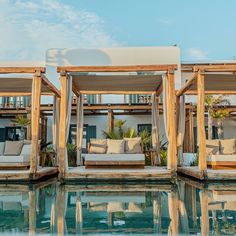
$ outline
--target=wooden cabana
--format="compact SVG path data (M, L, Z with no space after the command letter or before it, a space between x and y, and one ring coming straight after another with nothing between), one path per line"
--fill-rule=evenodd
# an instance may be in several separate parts
M60 72L61 88L60 128L59 153L59 168L61 178L68 180L87 179L89 175L91 179L121 179L125 180L140 179L165 179L170 179L176 171L177 164L176 161L176 144L175 121L175 86L174 75L178 65L134 65L132 66L65 66L56 68L59 74ZM167 168L156 167L150 170L146 168L137 172L137 170L129 171L124 175L124 170L117 170L115 174L106 170L92 171L88 170L84 171L83 167L68 168L68 164L66 147L68 132L68 128L70 124L70 118L68 115L71 110L71 103L70 99L72 91L77 96L78 104L82 104L82 98L83 94L152 94L157 101L165 86L165 95L168 99L165 109L167 122L169 127L167 131L167 136L169 143L169 151ZM83 113L81 108L77 106L77 153L81 152L80 148L81 144L81 131L83 122L81 122ZM155 108L158 110L158 101ZM163 75L165 79L163 84Z
M234 63L223 64L217 63L219 64L205 64L195 65L197 64L183 65L182 68L182 72L188 73L192 73L192 78L187 81L186 82L179 91L176 92L177 100L178 105L182 95L197 95L197 132L198 136L197 140L198 148L198 167L179 167L178 170L181 173L200 179L219 180L223 180L236 179L236 170L214 170L207 167L206 139L205 126L205 95L207 94L216 95L214 94L232 95L236 95L236 64ZM180 117L180 114L177 115Z
M40 110L41 95L53 96L60 99L60 93L58 89L49 81L45 75L45 67L0 67L0 97L7 96L11 97L20 96L31 96L31 137L32 152L30 156L30 170L17 170L16 168L13 170L0 170L0 180L21 181L32 181L46 176L53 175L57 173L57 167L50 167L38 169L39 149L39 132Z

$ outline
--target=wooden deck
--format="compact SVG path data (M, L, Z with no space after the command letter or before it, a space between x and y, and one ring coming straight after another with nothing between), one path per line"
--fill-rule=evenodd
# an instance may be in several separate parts
M57 167L45 167L43 168L39 168L37 172L34 176L31 175L29 170L0 170L0 182L8 182L6 181L13 182L27 182L36 181L40 179L52 176L55 176L58 172L58 171Z
M213 181L225 181L229 180L235 181L236 179L236 170L219 170L207 169L207 176L205 179L202 175L198 167L196 166L194 167L178 167L178 173L184 174L185 176L189 176L195 178L199 180L203 180L208 181L206 180Z
M171 181L175 175L169 170L163 167L155 167L147 166L143 169L86 169L83 165L82 167L78 167L70 168L69 169L66 173L64 179L65 182L73 181L94 182L103 182L101 181L110 182L116 182L137 181L164 181L171 182Z

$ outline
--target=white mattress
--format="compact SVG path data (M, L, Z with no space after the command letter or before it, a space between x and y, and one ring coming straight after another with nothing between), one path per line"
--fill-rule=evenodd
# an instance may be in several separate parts
M144 154L85 154L85 161L97 161L95 162L104 161L114 161L112 162L118 161L118 162L122 161L126 162L124 161L145 161L145 157Z
M0 156L0 164L3 163L29 163L29 155L20 156L22 155L18 156Z
M207 161L211 161L222 162L220 161L225 162L225 161L230 162L230 161L235 162L236 160L236 154L230 155L222 155L218 154L220 155L215 155L209 156L207 157Z

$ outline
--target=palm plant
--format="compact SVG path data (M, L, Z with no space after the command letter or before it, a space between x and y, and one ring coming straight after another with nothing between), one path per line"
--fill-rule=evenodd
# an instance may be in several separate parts
M211 95L206 95L205 98L205 103L207 108L208 118L208 139L212 139L212 127L213 119L215 118L218 120L217 116L215 112L216 112L216 106L221 106L230 105L230 101L222 95L216 96L218 97ZM226 116L225 109L217 109L219 115L221 112L221 115L225 114ZM221 129L222 127L222 121L224 120L221 120Z
M21 128L21 139L24 139L25 137L25 128L31 124L30 120L26 117L22 115L17 115L15 119L12 120L13 123L20 126Z

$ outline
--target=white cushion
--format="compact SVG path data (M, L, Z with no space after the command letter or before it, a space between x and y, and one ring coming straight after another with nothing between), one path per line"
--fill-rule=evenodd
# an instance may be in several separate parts
M107 147L107 140L105 139L92 139L91 138L90 143L89 153L96 153L100 154L98 153L102 154L106 153Z
M108 139L107 142L107 153L113 154L117 154L124 153L124 147L125 141L123 140Z
M209 156L207 157L207 161L212 161L219 162L223 161L222 162L228 161L227 162L233 161L231 162L235 162L236 160L236 154L232 154L234 155L215 155Z
M21 156L0 156L0 166L1 164L2 163L29 163L29 156L23 156L19 155Z
M30 160L30 156L32 152L32 145L30 144L25 144L25 146L24 144L20 155L24 157L25 159Z
M4 155L7 156L16 156L21 154L19 153L21 153L24 141L23 140L21 141L7 141L5 142L5 146Z
M0 155L3 155L5 146L5 142L0 142Z
M142 141L140 137L136 138L124 138L125 142L125 153L142 153L142 145L141 147Z
M210 156L210 155L214 155L219 154L220 146L220 141L218 140L206 140L206 154Z
M129 161L145 161L145 155L143 154L104 154L85 154L85 161L92 161L96 162L103 161L111 161L113 162L118 161L116 162L125 161L131 162Z
M234 154L236 153L235 140L236 139L227 139L223 140L220 140L220 154L229 155Z

